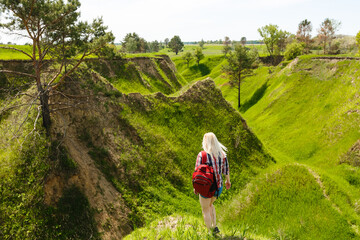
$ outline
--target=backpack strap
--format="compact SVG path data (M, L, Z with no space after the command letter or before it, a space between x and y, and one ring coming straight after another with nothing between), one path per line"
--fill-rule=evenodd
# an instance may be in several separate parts
M201 152L202 156L202 159L201 164L206 164L207 158L207 153L204 151Z

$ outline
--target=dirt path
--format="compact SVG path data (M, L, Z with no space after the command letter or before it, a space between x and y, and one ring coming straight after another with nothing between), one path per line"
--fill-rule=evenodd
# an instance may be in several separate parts
M331 201L330 196L326 193L326 189L321 179L320 175L313 170L309 167L305 165L300 165L303 166L304 166L315 179L318 184L320 187L322 191L323 195L327 200L331 202L332 207L338 212L341 214L342 214L342 212L338 206L334 203Z

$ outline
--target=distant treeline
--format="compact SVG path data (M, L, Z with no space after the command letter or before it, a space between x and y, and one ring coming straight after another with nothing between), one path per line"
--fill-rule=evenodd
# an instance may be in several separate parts
M260 40L247 40L245 44L264 44L264 42ZM224 41L222 40L214 40L216 41L211 40L209 41L204 42L207 44L224 44ZM198 41L195 41L191 42L184 42L185 45L192 45L196 44L194 45L201 43ZM236 44L237 43L241 43L241 41L234 41L233 39L232 43Z
M246 44L264 44L264 42L260 40L248 40L247 39ZM205 42L208 44L223 44L223 40L210 40ZM186 45L195 45L201 43L198 41L192 41L190 42L183 42L185 46ZM122 45L122 44L120 41L119 43L115 43L115 45ZM239 43L242 41L232 41L235 43ZM165 42L159 42L160 44Z

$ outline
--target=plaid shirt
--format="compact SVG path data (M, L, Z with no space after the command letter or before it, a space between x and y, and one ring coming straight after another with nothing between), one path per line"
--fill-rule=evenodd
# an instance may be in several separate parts
M209 165L212 165L214 170L218 188L219 188L224 185L223 184L222 175L220 174L229 175L229 166L227 157L226 157L223 159L220 157L217 158L215 162L214 160L215 158L212 154L212 157L208 152L207 155L207 159L206 164ZM195 168L199 166L201 164L202 160L202 156L201 152L200 152L197 157ZM211 164L210 164L210 160L211 160Z

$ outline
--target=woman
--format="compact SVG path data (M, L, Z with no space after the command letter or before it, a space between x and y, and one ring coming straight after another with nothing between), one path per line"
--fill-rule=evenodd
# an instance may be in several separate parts
M226 179L225 184L227 190L231 187L229 172L229 166L225 151L228 149L220 143L217 139L214 133L210 132L205 134L203 138L202 146L204 150L207 154L207 159L206 164L213 166L216 181L218 189L215 194L212 198L208 198L204 197L199 194L199 198L205 223L208 229L215 234L220 232L216 224L216 215L215 208L213 204L220 195L222 191L223 187L223 183L222 174L224 174ZM197 157L195 168L201 164L202 160L202 156L201 151ZM194 193L196 193L195 190L194 188Z

